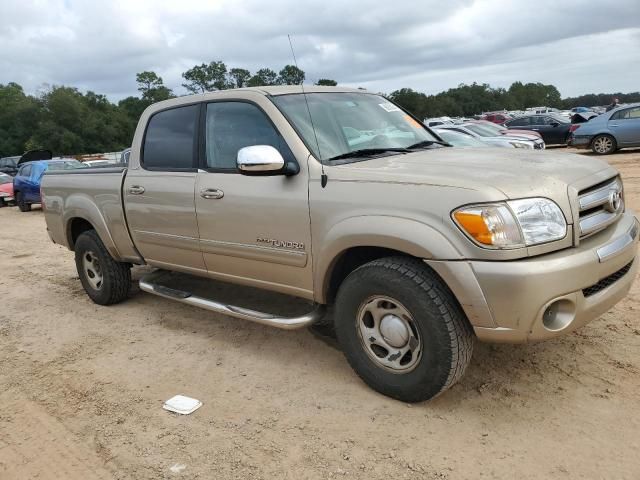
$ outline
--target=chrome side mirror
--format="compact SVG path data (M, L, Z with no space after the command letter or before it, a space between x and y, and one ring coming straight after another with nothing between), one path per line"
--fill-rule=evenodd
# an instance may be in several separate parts
M237 152L237 165L240 172L246 175L271 175L284 173L285 162L279 151L274 147L267 145L255 145L242 148Z

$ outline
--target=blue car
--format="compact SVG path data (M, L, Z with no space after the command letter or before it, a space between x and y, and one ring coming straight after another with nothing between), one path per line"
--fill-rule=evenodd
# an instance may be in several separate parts
M622 106L593 118L587 122L572 126L573 129L569 144L577 148L589 148L595 153L601 155L610 154L621 148L640 147L640 103Z
M27 161L20 159L18 173L13 180L15 201L21 212L29 212L33 203L41 203L40 190L41 179L46 170L67 170L87 167L80 162L74 159L54 158L43 160L30 160L27 156Z

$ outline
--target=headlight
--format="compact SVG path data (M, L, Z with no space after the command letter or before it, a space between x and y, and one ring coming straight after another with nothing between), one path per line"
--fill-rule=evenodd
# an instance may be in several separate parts
M534 147L530 144L525 142L513 141L509 141L509 142L513 147L518 148L531 149Z
M453 216L456 223L466 235L479 244L487 248L502 249L510 249L539 244L562 239L566 236L567 226L563 213L555 202L544 198L529 198L531 199L514 200L500 203L466 206L454 211Z
M1 192L0 190L0 197L6 197L10 195L6 192Z

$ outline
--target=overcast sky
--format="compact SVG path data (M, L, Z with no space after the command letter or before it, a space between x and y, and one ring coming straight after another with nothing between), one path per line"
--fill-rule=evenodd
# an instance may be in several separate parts
M595 1L591 0L324 0L320 2L306 0L176 0L0 0L0 83L17 82L33 93L43 84L66 85L107 94L113 101L136 93L135 72L155 70L178 95L183 93L181 74L193 65L221 59L230 67L257 69L265 66L277 71L292 60L286 34L292 34L299 65L306 73L308 82L331 77L341 84L388 92L407 86L430 94L473 81L507 88L513 81L553 83L565 97L584 93L640 90L640 0Z

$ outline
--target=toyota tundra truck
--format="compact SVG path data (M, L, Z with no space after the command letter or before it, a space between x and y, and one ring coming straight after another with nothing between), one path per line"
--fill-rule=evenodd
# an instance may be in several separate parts
M88 296L101 306L121 302L129 297L132 265L147 265L139 282L141 291L207 310L284 329L303 328L319 322L330 323L346 358L357 374L376 391L406 402L424 401L442 393L460 379L471 358L474 341L517 343L545 340L569 333L607 311L627 294L637 272L638 221L625 205L623 184L618 172L602 160L559 152L452 148L405 110L379 95L345 88L285 86L229 90L177 98L151 105L139 119L127 167L46 172L42 186L42 199L48 232L53 241L74 251L78 276ZM168 271L194 278L222 281L305 299L310 308L297 316L285 316L223 301L209 290L195 292L184 282L169 284L160 280Z

